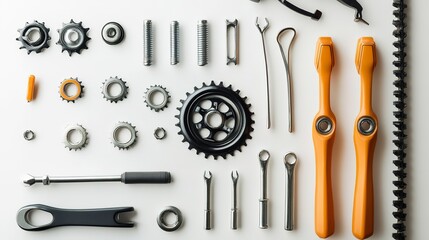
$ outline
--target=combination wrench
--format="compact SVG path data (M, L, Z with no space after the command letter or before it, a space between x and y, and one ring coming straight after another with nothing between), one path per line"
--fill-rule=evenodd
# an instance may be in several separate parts
M287 153L284 158L284 162L286 170L286 174L287 174L285 178L286 182L285 184L287 188L285 192L285 210L284 229L289 231L293 230L294 226L294 193L295 183L294 185L295 177L295 169L297 162L297 158L295 154L293 153Z

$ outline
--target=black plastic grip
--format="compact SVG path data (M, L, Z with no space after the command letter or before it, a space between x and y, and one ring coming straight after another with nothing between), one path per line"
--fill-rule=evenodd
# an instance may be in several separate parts
M170 183L171 181L171 176L170 172L126 172L121 175L121 182L125 183L126 184L139 184L143 183L156 184Z

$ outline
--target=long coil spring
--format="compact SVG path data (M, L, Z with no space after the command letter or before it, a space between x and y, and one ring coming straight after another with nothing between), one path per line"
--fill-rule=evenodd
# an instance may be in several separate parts
M407 84L405 80L407 74L405 70L407 64L405 60L406 56L406 43L405 41L407 36L406 31L406 0L394 0L393 5L395 9L393 13L394 17L393 24L396 28L393 32L393 34L397 39L393 44L396 49L398 50L393 53L396 59L392 62L396 69L393 72L396 77L394 84L396 88L393 93L396 99L393 103L397 109L393 114L396 119L393 123L396 128L394 132L395 138L393 142L397 148L393 152L396 158L393 162L397 169L393 173L397 179L393 183L395 187L393 191L396 198L393 202L394 207L398 210L392 213L396 221L393 225L395 231L392 235L393 238L399 240L406 238L406 227L405 223L406 219L406 204L405 202L406 194L405 190L406 186L405 177L406 179L406 137L406 123L407 115L405 110L406 106L406 92Z

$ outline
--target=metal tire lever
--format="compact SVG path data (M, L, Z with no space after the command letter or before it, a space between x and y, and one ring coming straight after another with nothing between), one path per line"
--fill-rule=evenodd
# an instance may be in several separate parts
M96 209L61 209L39 204L24 206L18 211L17 218L17 223L23 230L30 231L40 231L56 227L65 226L86 226L109 227L124 227L129 228L134 226L134 222L119 222L119 214L134 211L133 207L102 208ZM29 218L30 213L34 211L42 211L52 214L52 222L40 226L36 226L32 224Z
M286 72L287 83L288 105L288 130L291 134L293 130L293 118L292 87L290 69L289 58L291 45L292 45L296 35L296 30L293 28L288 27L290 28L285 28L279 32L277 36L277 40L282 56ZM292 38L287 48L287 56L285 53L282 45L280 41L281 38L283 34L287 32L288 31L292 31L293 33Z
M301 8L300 8L286 0L279 0L279 2L283 4L283 5L296 12L302 15L307 16L316 21L320 19L322 15L322 12L318 10L317 10L313 13L307 11Z

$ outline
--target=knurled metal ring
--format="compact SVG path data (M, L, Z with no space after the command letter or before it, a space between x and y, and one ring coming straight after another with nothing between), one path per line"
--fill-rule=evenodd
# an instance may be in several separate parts
M102 37L106 44L113 45L119 44L123 40L125 36L125 32L123 28L119 23L115 22L109 22L103 26L101 33Z
M60 85L59 89L60 97L68 102L74 102L83 95L83 90L84 86L81 83L81 82L76 79L72 78L68 78L70 79L66 79L60 83ZM67 95L66 90L70 85L74 85L76 88L76 92L75 94L71 96Z
M88 141L88 134L85 128L80 125L76 124L78 125L71 125L66 128L64 136L64 141L65 147L69 148L69 150L75 150L81 149L86 146L86 145ZM78 132L81 137L81 139L77 142L73 142L71 138L71 134L74 132Z
M104 82L102 88L102 93L104 98L108 101L117 103L118 101L122 101L123 99L127 97L128 91L128 87L126 86L126 82L116 76L117 77L111 77ZM112 94L110 89L113 85L117 85L121 88L119 94L113 95Z
M34 139L35 137L35 133L31 130L26 130L23 134L23 136L25 140L30 141Z
M170 100L170 96L167 90L163 87L159 85L155 85L148 88L145 94L145 102L150 109L155 111L157 112L167 107ZM158 104L154 102L154 96L156 93L160 93L163 97L163 101L162 102Z
M112 144L120 150L127 149L133 145L136 142L137 138L137 131L136 131L134 126L129 123L125 122L119 122L115 127L113 132L112 135ZM129 131L131 136L130 137L126 142L122 142L119 138L119 131L123 130L124 129L125 129Z
M181 211L177 208L173 206L169 206L162 210L161 213L158 215L157 222L159 226L162 230L170 232L179 229L183 222L183 217ZM174 214L176 218L176 220L174 223L170 224L166 223L165 217L170 214Z

